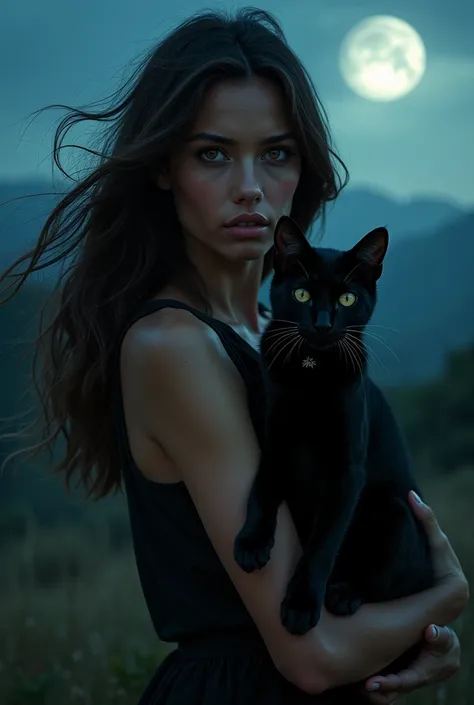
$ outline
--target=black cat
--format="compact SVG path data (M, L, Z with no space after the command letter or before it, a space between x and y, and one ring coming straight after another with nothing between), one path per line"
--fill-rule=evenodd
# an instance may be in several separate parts
M268 391L268 415L260 466L248 500L246 523L235 539L234 558L247 573L263 567L269 559L274 540L278 506L287 501L303 547L303 555L288 586L281 608L282 623L290 633L304 634L318 623L323 603L330 612L341 615L353 614L362 603L388 601L432 587L434 579L427 538L408 505L409 490L418 491L406 446L386 398L366 373L367 353L362 337L376 305L376 287L389 241L386 228L372 230L348 252L311 247L296 224L289 217L281 217L275 232L275 272L271 288L272 319L261 339L262 360Z

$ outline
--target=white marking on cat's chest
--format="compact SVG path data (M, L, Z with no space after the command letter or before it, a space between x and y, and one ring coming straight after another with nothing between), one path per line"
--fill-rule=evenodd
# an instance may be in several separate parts
M308 356L302 362L302 367L304 368L308 368L313 369L316 365L316 360Z

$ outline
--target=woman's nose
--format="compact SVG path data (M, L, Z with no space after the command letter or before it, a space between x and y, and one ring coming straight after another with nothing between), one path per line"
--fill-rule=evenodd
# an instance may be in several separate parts
M260 202L263 197L263 191L256 174L255 166L253 163L242 166L242 168L236 171L236 182L234 185L234 201L237 203L249 203Z

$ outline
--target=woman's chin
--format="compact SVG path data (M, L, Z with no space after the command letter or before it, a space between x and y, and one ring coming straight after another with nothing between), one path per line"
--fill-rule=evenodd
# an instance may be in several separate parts
M226 247L225 252L221 253L228 259L235 261L253 261L262 258L269 250L271 246L267 243L263 243L262 241L249 241L233 243L231 247Z

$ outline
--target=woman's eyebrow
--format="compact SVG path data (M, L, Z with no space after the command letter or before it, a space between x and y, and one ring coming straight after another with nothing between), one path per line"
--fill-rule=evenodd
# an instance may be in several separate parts
M237 141L227 137L217 134L205 132L197 133L184 140L187 142L198 141L211 141L229 145L233 145L237 144ZM271 136L260 141L262 145L264 145L272 143L279 142L290 139L295 139L295 134L291 132L287 132Z

